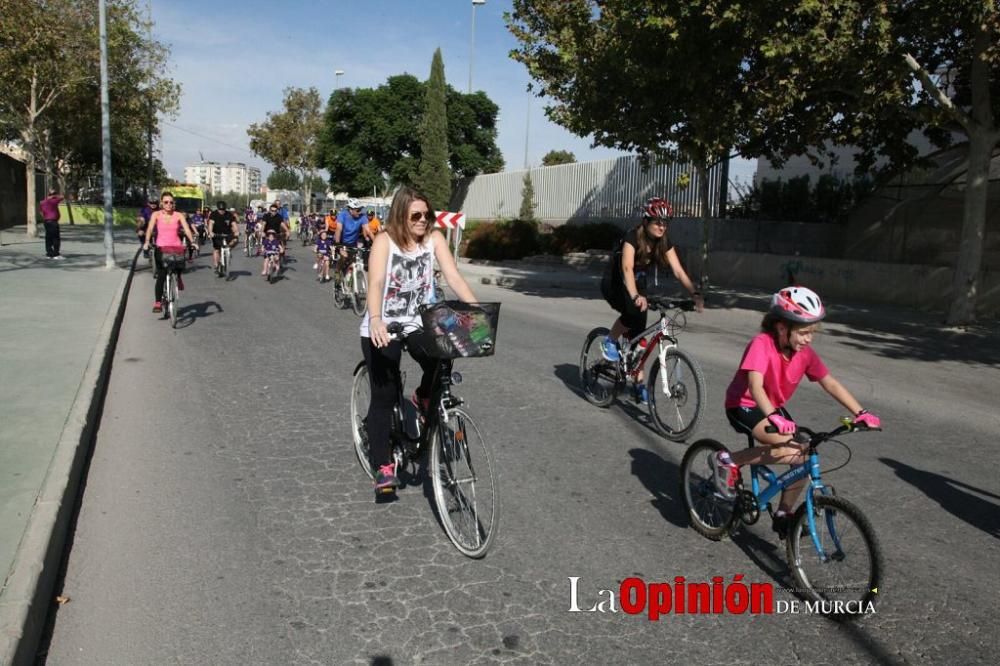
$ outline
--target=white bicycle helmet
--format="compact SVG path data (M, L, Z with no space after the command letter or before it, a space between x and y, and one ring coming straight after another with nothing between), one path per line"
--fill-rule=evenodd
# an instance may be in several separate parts
M808 288L797 286L783 288L772 296L769 313L787 321L809 324L821 321L825 316L825 310L821 300L817 294Z
M347 201L347 207L350 209L361 209L362 207L360 201L356 198L349 198Z

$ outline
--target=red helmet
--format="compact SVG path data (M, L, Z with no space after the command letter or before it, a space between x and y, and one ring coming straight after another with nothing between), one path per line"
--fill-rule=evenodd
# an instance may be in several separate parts
M647 200L643 208L642 214L643 220L652 219L669 219L673 217L673 211L672 206L668 200L658 197L654 197Z
M810 289L799 286L794 286L783 289L772 296L770 313L784 320L798 323L809 324L822 320L825 316L825 309L818 295Z

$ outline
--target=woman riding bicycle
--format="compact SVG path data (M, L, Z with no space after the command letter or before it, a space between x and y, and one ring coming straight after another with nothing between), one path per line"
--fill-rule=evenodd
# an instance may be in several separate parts
M475 302L475 296L460 274L443 235L433 228L434 214L429 201L424 195L409 187L404 187L394 196L385 232L377 235L371 249L367 311L360 328L361 345L371 383L371 400L366 421L372 469L376 471L375 480L376 492L398 486L390 449L390 435L392 412L400 387L401 342L390 338L387 325L396 321L403 325L404 334L420 322L418 306L431 303L433 295L433 264L436 259L449 285L462 302ZM424 413L428 409L435 373L441 361L430 357L416 343L408 346L411 355L424 372L413 401Z
M668 268L695 300L697 311L703 311L703 300L681 264L675 248L669 239L668 224L673 215L672 205L665 199L655 197L648 200L643 209L641 223L627 232L602 279L601 290L605 300L621 315L615 321L606 340L602 344L603 357L610 362L618 362L620 355L618 339L624 335L631 339L647 328L648 303L645 297L650 271L653 275L653 285L659 285L659 268ZM635 396L637 401L644 404L649 401L641 369L636 377Z
M163 258L163 254L183 255L185 250L181 240L181 233L193 244L194 236L184 214L176 211L174 198L171 192L165 190L161 195L160 203L161 209L154 212L146 229L143 250L148 252L151 238L155 230L156 237L155 241L156 245L154 258L157 271L155 280L153 313L162 313L162 299L166 274ZM178 276L178 288L183 290L183 281L181 280L182 264L175 264L175 270Z
M780 464L799 465L804 462L804 446L791 441L797 427L784 406L792 396L803 376L819 384L830 395L854 415L854 422L873 428L880 427L880 419L863 408L846 388L835 379L811 346L813 336L826 312L818 295L804 287L787 287L773 295L770 307L761 324L762 331L749 342L736 373L725 394L726 415L733 428L742 434L751 434L759 445L731 453L721 452L710 454L716 488L725 497L733 497L741 466L751 464ZM793 509L807 478L789 487L782 495L774 517L773 528L783 540ZM766 432L771 425L777 432Z

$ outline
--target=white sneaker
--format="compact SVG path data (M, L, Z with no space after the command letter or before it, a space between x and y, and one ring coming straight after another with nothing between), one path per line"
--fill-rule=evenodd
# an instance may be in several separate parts
M54 257L53 258L53 259L58 260L65 260L65 256L64 258L62 255L58 255Z
M736 484L740 474L739 467L730 460L724 463L720 458L721 451L717 452L712 452L708 454L708 463L712 470L713 474L713 481L717 492L723 497L727 499L733 499L736 495Z
M314 263L312 268L314 269L312 270L317 270L318 268L318 263Z

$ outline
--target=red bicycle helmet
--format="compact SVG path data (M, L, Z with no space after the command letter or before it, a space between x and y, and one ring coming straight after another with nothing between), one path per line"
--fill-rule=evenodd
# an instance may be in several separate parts
M654 219L670 219L674 216L672 206L668 200L658 197L654 197L647 200L643 208L642 214L643 220Z
M800 323L809 324L821 321L825 316L825 309L818 295L810 289L799 286L785 288L774 294L771 301L770 313L785 320Z

